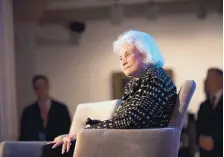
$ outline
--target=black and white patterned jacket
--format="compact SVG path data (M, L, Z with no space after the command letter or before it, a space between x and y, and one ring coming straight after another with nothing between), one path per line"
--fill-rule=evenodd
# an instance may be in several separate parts
M150 65L145 74L138 80L134 79L130 80L125 87L125 91L122 99L122 103L115 113L111 119L103 121L97 124L85 128L88 129L104 129L102 128L111 129L128 129L151 128L159 128L168 126L169 121L171 117L175 105L176 99L176 88L173 82L164 69L151 65Z

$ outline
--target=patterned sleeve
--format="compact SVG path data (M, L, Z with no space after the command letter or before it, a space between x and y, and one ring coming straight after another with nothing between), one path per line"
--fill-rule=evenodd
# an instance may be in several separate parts
M131 99L132 100L123 102L122 106L118 111L117 110L112 118L113 119L106 120L101 122L101 123L85 128L88 129L100 129L104 128L111 129L128 129L137 128L152 127L154 123L158 123L155 121L160 120L161 122L161 116L167 116L163 114L166 112L164 107L167 102L168 98L168 94L165 92L164 85L163 81L156 77L154 77L144 82L142 87L137 91ZM169 119L169 117L164 117L165 119L163 120ZM170 96L173 94L169 95Z

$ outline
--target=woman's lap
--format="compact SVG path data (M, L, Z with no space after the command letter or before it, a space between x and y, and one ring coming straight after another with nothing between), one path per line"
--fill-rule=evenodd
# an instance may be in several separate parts
M38 157L73 157L74 150L76 141L72 141L71 144L68 154L67 152L63 154L61 154L62 146L60 146L54 149L52 149L53 144L51 144L43 145L40 149L38 155Z

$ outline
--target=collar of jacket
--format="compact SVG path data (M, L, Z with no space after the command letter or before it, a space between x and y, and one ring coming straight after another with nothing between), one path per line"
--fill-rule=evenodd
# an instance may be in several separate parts
M148 68L146 69L145 74L140 77L139 79L132 79L132 84L138 84L143 80L150 77L152 75L153 71L154 71L159 68L155 65L150 64Z

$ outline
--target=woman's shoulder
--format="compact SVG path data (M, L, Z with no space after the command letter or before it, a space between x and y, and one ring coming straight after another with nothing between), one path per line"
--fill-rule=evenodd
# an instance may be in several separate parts
M162 67L150 66L147 70L146 74L144 78L149 79L155 79L160 80L171 79L168 75L168 74Z
M148 75L145 78L148 80L155 80L152 82L160 84L164 87L166 88L170 88L175 89L176 87L173 81L164 68L160 67L154 67L156 66L151 67L150 69L148 69L146 74ZM152 81L148 81L146 82L150 82Z

